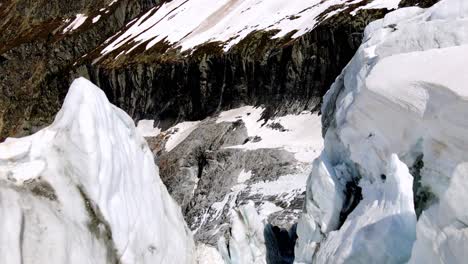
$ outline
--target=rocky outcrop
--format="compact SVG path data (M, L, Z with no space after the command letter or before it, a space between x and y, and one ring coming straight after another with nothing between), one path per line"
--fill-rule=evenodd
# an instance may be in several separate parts
M93 64L100 56L99 51L103 48L104 42L144 10L153 6L157 1L128 1L76 2L72 5L51 1L24 9L25 1L12 0L4 3L2 29L6 32L0 41L0 86L4 95L0 99L0 139L10 135L30 134L51 121L53 113L57 111L72 79L82 74L104 89L111 101L128 112L135 119L147 118L159 120L161 128L167 128L178 121L201 119L223 109L227 109L244 104L266 104L269 108L266 114L293 112L318 109L322 96L336 76L346 64L360 44L362 31L365 25L384 14L385 10L361 10L354 17L347 11L323 20L316 29L299 38L291 39L291 34L279 39L270 40L274 32L254 31L227 52L222 52L217 43L206 44L199 47L191 54L172 52L162 44L146 52L137 48L123 59L115 60L116 54L111 53L105 58ZM89 17L74 30L67 31L81 13ZM29 25L13 35L14 21ZM332 12L336 5L326 12ZM99 15L99 21L93 22Z
M52 121L53 115L58 111L70 84L74 78L71 73L76 69L76 63L83 56L93 50L139 13L158 2L149 0L129 1L125 0L115 1L108 0L98 1L40 1L8 0L1 3L0 12L2 19L0 23L0 86L0 142L7 136L31 134ZM87 14L88 18L75 30L66 31L67 27L77 19L77 14ZM99 20L93 23L92 19L98 16Z
M195 122L182 122L176 126L147 139L160 169L161 176L172 195L182 207L189 225L193 231L195 240L215 246L220 238L229 228L231 210L250 201L259 209L262 216L269 223L277 228L290 229L296 220L301 209L304 196L305 181L310 167L310 163L323 147L320 135L320 119L318 115L307 112L297 115L290 115L280 118L273 118L266 122L260 118L266 109L247 106L220 113L220 117L214 117ZM302 129L305 124L309 129ZM294 140L302 137L301 141Z
M321 102L321 98L335 78L354 53L360 43L364 26L369 22L384 15L384 11L364 10L356 17L345 13L324 22L313 31L293 40L289 36L272 40L273 32L253 32L227 52L222 52L216 44L205 44L188 57L175 55L171 58L158 59L158 49L141 54L128 54L136 57L119 63L105 61L87 66L86 70L91 80L99 84L113 101L137 119L154 119L160 121L160 126L164 129L182 120L198 120L222 110L234 108L245 104L252 105L266 105L268 109L265 114L274 114L299 113L304 110L317 110Z

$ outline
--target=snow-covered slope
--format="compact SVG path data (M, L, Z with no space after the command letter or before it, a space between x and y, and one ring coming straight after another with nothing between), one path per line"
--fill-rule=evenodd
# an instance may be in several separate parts
M295 223L301 210L304 197L307 177L310 172L312 161L319 155L323 148L323 140L320 133L321 121L319 114L304 111L298 115L291 114L279 117L271 117L267 120L261 118L267 110L262 107L245 106L220 112L218 116L195 122L182 122L173 127L147 138L150 147L157 156L162 178L175 198L183 208L188 223L197 241L214 246L227 230L231 221L230 212L249 201L253 201L261 216L277 227L288 229ZM140 129L147 134L157 130L150 121L140 121Z
M330 0L326 1L316 0L305 1L301 0L187 0L173 0L165 3L148 11L138 19L129 23L129 27L123 32L112 38L102 52L104 55L124 45L129 45L127 54L141 45L145 45L146 50L161 42L165 42L180 47L184 51L208 42L222 42L225 51L243 39L250 33L256 31L278 31L273 37L282 37L289 33L293 32L292 37L297 37L312 30L323 19L337 14L347 9L350 5L357 6L361 9L377 9L384 8L393 9L397 8L400 0L382 1L373 1L355 0Z
M0 145L0 242L0 263L20 263L191 263L194 259L194 246L191 234L185 223L179 207L170 196L160 179L152 154L143 138L137 133L132 119L121 110L109 103L103 92L83 77L73 82L64 103L53 124L28 138L10 139Z
M372 23L367 27L363 45L327 94L322 108L325 137L325 148L320 158L316 160L308 182L305 210L298 226L299 241L296 245L296 262L301 263L437 263L465 263L467 258L468 236L467 198L468 178L468 71L466 65L468 57L468 4L465 0L445 0L426 10L417 7L401 9L389 14L383 19ZM420 215L416 223L417 211Z

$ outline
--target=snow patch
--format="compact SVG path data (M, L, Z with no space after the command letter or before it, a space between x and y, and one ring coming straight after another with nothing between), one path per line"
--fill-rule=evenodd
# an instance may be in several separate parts
M293 174L289 175L280 176L277 180L273 181L266 181L254 183L249 186L249 193L253 195L256 194L260 194L263 196L276 196L283 202L287 204L294 200L297 196L305 192L306 186L307 176L308 178L307 172L309 168L304 168L304 173Z
M259 213L259 214L263 219L267 219L269 215L274 214L272 213L278 212L284 210L284 208L277 206L273 203L268 201L263 201L265 202L262 202L258 209Z
M166 143L165 148L166 152L170 152L173 149L185 139L197 128L200 123L200 121L195 121L193 122L184 122L180 123L173 127L169 130L166 133L170 135L168 140Z
M374 0L365 5L358 8L351 12L352 15L356 15L359 10L372 9L385 9L392 10L397 9L401 0Z
M99 21L101 17L101 15L99 15L95 17L92 19L92 22L93 24Z
M253 138L257 137L260 140L256 142L251 141L242 145L232 146L228 148L233 148L249 150L275 148L282 148L295 154L295 158L299 161L308 163L313 161L320 153L323 148L323 140L321 134L321 120L320 115L306 111L298 115L288 115L281 117L276 117L265 122L260 119L265 108L249 106L246 106L220 113L216 123L225 122L233 122L242 120L246 127L247 131L249 137Z
M161 131L161 129L157 127L154 127L154 120L139 120L136 129L143 137L155 137L159 135Z
M237 179L237 183L243 183L248 180L252 177L252 171L248 171L246 172L243 170L242 170L239 175Z
M102 54L107 54L126 44L134 43L132 49L145 43L147 50L162 41L166 41L185 51L204 43L218 41L223 43L225 52L254 31L263 31L279 30L274 37L278 38L296 30L292 37L296 38L310 31L318 25L320 16L329 8L335 5L344 5L341 10L351 4L363 1L364 0L330 0L326 1L318 0L305 1L301 0L220 0L216 1L210 0L174 0L163 4L158 8L153 8L143 15L129 28L124 33L112 38L114 39L108 46L103 49ZM376 4L367 8L394 7L397 0L387 1L378 0Z
M78 28L87 20L88 16L84 14L77 14L75 18L62 32L62 33L66 33L77 29Z

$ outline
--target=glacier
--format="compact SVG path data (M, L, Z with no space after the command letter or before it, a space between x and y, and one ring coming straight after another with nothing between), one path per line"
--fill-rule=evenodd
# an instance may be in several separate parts
M195 263L195 247L191 232L186 225L180 208L170 196L161 180L151 152L142 136L136 132L133 120L124 112L110 103L100 89L84 78L79 78L73 82L65 99L63 106L50 126L30 136L23 138L9 138L0 145L0 257L1 263L182 263Z
M399 9L368 25L362 46L325 96L322 111L323 134L325 147L320 157L316 159L308 180L307 193L304 210L297 227L298 239L295 250L297 263L464 263L468 257L468 207L466 203L468 182L468 90L465 86L468 82L468 2L461 0L443 0L427 10L416 7Z
M226 239L223 235L218 242L218 249L226 263L233 264L255 264L253 263L263 264L267 264L267 252L264 234L265 225L266 221L260 216L256 210L253 202L251 200L246 204L241 206L235 210L231 210L230 214L231 222L231 229Z

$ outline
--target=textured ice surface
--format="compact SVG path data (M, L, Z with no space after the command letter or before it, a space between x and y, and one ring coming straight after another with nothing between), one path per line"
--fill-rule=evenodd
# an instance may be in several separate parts
M194 247L192 238L178 206L169 195L158 174L158 170L154 163L152 154L143 138L136 131L132 119L121 110L109 103L103 92L83 77L73 81L62 108L50 126L29 137L18 139L9 139L0 145L0 224L0 263L113 263L119 261L123 263L189 263L194 260Z
M308 181L305 211L298 225L299 240L296 246L296 261L307 263L368 263L463 263L467 257L468 239L466 206L468 183L468 88L468 71L465 64L468 59L468 3L463 0L445 0L428 9L412 8L400 9L369 25L366 30L363 44L353 59L338 78L324 99L322 123L326 132L324 150L320 158L315 161L313 171ZM339 225L338 218L346 202L345 192L347 183L357 179L362 190L362 199L343 224ZM416 224L413 203L413 194L416 198L415 205L423 211ZM408 173L408 167L413 174L415 189Z
M236 210L231 210L231 227L230 234L227 241L222 236L219 245L219 249L226 263L235 264L267 264L265 239L264 234L265 223L264 219L260 216L256 210L253 202L250 202L245 205L241 206Z

